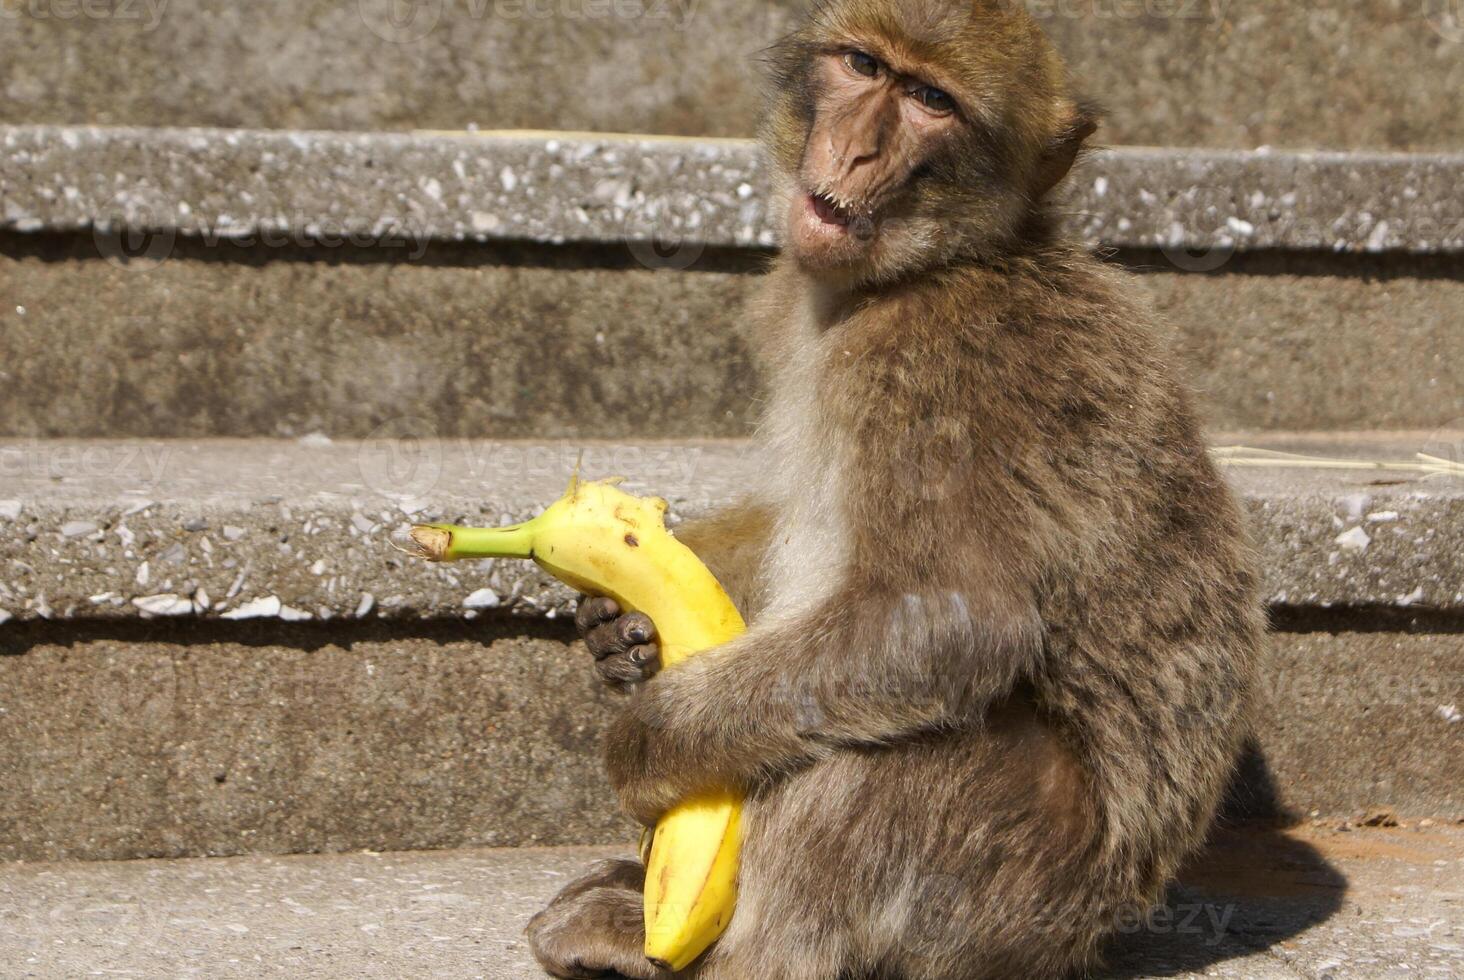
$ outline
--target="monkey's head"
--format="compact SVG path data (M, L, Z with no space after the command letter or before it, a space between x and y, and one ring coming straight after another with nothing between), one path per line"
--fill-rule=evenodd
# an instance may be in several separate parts
M805 271L853 283L886 280L960 256L1008 251L1044 198L1069 170L1085 138L1096 129L1096 113L1070 96L1065 67L1018 0L830 0L817 6L804 25L772 49L773 104L764 138L780 176L787 209L785 247Z

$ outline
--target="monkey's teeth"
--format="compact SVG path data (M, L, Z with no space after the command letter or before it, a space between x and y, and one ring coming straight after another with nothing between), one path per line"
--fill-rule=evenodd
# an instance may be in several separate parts
M845 226L849 223L850 217L847 211L828 195L816 193L810 196L813 208L820 220L827 224Z

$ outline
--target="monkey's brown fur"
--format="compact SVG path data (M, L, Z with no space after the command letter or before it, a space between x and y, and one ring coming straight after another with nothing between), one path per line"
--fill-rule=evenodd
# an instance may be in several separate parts
M843 276L812 273L796 253L780 256L757 310L773 385L766 427L770 483L750 506L681 533L747 607L759 610L744 637L637 684L608 742L610 774L629 813L648 824L685 795L717 785L748 792L740 897L731 928L691 971L702 980L1055 978L1089 967L1120 916L1145 909L1206 832L1244 736L1262 626L1253 565L1236 509L1206 454L1186 396L1172 376L1125 278L1054 234L1042 202L1091 128L1045 41L1015 4L850 0L825 6L777 52L778 93L767 142L793 185L821 102L807 66L833 45L854 45L923 66L961 99L968 123L914 164L908 186L880 214L897 216ZM563 893L530 927L535 954L559 976L660 976L640 956L640 869L626 861L601 867Z

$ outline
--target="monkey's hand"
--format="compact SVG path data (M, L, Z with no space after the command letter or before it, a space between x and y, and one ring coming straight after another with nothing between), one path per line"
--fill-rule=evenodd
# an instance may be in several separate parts
M784 622L758 625L731 641L676 665L634 689L607 740L607 772L627 814L649 825L679 801L707 791L729 790L746 795L839 751L878 748L911 736L978 722L989 704L1007 693L1040 662L1042 626L1033 605L988 594L979 598L950 591L892 595L854 589L832 598L808 614Z
M726 669L716 669L716 665L743 664L740 680L749 681L747 674L765 673L750 667L758 657L758 634L748 634L681 663L636 688L613 724L606 740L607 772L625 813L646 826L654 826L661 816L683 800L707 792L730 790L748 796L762 785L832 753L836 745L813 738L802 728L799 708L776 687L740 688ZM766 671L770 685L778 685L777 671Z
M641 613L621 614L620 606L612 599L601 597L581 597L576 614L576 625L594 659L596 672L603 682L618 690L649 679L659 670L660 662L654 624L649 617Z

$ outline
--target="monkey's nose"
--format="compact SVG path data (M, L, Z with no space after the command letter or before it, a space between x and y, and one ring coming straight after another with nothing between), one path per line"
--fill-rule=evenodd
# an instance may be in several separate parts
M831 134L829 140L829 149L833 173L839 177L846 177L860 166L877 158L879 154L878 142L858 139L857 135L851 134L841 139L837 134Z

